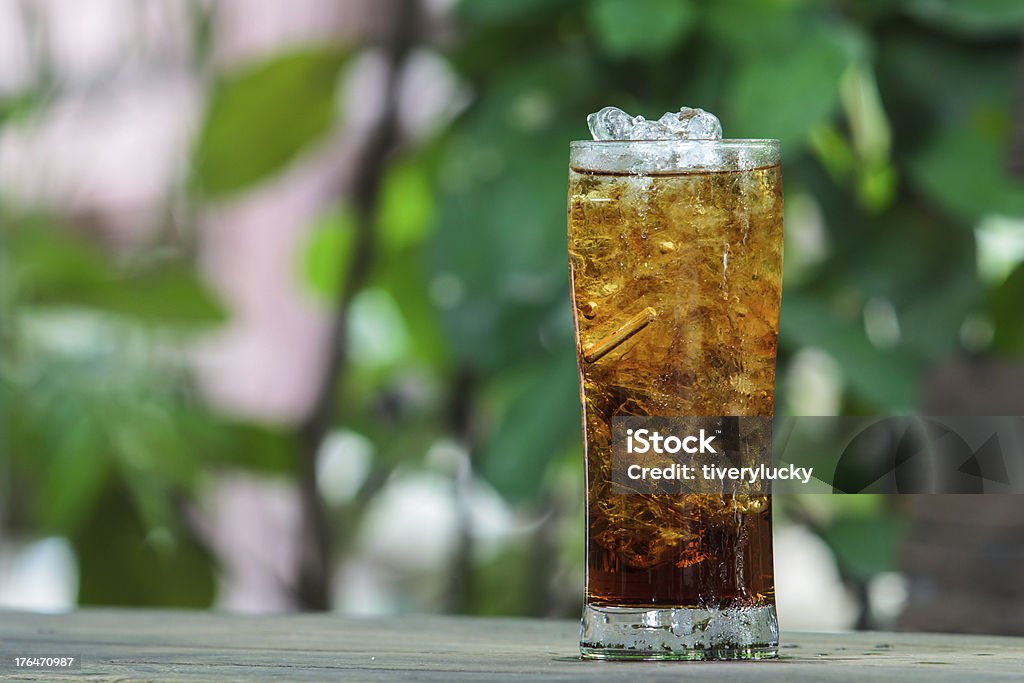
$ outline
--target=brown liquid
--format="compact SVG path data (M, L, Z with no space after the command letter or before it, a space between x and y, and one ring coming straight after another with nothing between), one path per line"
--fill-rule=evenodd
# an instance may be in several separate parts
M782 257L782 206L780 169L776 166L744 171L645 176L570 172L569 249L580 373L583 388L588 488L587 604L623 606L758 606L774 604L770 502L767 496L611 494L611 417L617 415L772 415Z

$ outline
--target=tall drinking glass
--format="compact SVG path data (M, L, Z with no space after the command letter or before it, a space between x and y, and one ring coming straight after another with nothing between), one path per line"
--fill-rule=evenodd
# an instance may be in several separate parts
M584 657L608 659L757 659L777 656L778 629L775 609L770 496L735 492L669 493L618 489L613 483L613 426L620 417L680 417L719 435L730 425L735 439L744 440L743 430L736 431L737 416L772 416L782 264L783 210L778 142L773 140L667 140L663 141L583 141L571 143L568 218L569 259L585 439L587 487L587 571L580 649ZM742 447L767 450L770 437Z

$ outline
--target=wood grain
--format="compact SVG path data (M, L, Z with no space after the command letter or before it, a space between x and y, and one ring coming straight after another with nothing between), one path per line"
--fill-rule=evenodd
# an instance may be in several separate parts
M254 617L201 612L87 609L62 616L0 612L0 680L179 681L412 681L534 681L694 680L779 682L842 681L929 681L1024 681L1024 638L926 634L858 633L838 634L784 633L780 660L743 663L714 662L614 663L580 661L577 657L578 624L562 621L416 616L382 619L362 619L329 614ZM82 670L65 672L14 670L11 655L75 655L82 658Z

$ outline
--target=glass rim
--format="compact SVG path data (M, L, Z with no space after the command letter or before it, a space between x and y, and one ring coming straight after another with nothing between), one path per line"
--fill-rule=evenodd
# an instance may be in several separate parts
M716 140L705 139L701 140L585 140L571 141L569 149L570 167L578 172L621 173L636 175L700 172L739 171L776 165L781 161L781 147L778 139L726 139Z
M728 138L723 139L690 139L670 140L650 139L628 140L576 140L570 141L570 148L582 147L590 145L613 147L617 146L626 147L637 145L664 146L711 145L732 148L753 148L757 147L772 148L778 148L780 144L780 139Z

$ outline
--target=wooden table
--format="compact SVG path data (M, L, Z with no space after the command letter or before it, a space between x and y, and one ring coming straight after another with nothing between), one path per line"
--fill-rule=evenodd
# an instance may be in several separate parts
M91 609L58 616L0 612L0 651L6 655L0 666L0 680L179 681L331 680L336 681L454 681L629 681L876 681L889 683L907 681L1024 681L1024 638L890 633L784 633L780 660L760 662L587 662L577 659L577 624L566 621L415 616L381 619L361 619L336 615L240 616L201 612ZM10 655L73 655L81 658L81 669L69 671L14 669Z

